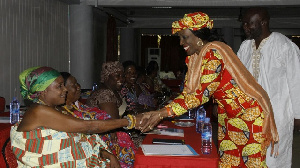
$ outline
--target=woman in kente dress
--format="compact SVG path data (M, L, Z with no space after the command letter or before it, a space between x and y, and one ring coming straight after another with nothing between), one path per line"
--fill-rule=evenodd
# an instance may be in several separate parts
M213 41L216 38L210 34L210 30L213 26L213 21L209 19L207 14L200 12L187 14L178 21L173 22L172 27L172 34L178 33L181 44L189 56L185 59L188 69L185 79L185 83L183 92L169 104L160 110L145 114L143 119L148 119L147 123L143 122L140 130L145 131L149 131L159 122L161 118L176 115L181 115L191 109L208 102L211 96L218 104L218 134L219 152L220 158L219 163L219 167L267 167L265 159L266 157L266 150L271 142L273 146L279 140L276 126L274 120L272 108L268 95L249 73L229 46L221 42ZM276 149L275 156L278 154Z
M58 110L56 106L64 104L67 90L64 84L64 80L60 73L52 68L48 67L32 67L22 72L19 77L21 85L21 93L24 99L30 99L33 103L26 111L21 121L12 126L10 136L11 140L12 150L16 157L18 163L18 167L109 167L120 168L119 160L112 154L103 140L99 137L97 133L106 132L117 128L124 127L131 129L139 125L139 116L128 115L124 119L110 120L84 120L63 114Z

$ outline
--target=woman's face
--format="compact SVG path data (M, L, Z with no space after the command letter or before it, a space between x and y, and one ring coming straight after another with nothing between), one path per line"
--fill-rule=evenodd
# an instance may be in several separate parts
M67 101L72 103L76 101L80 98L81 91L81 87L80 86L77 82L76 78L72 76L71 76L66 80L66 84L65 85L67 89Z
M192 33L189 29L186 29L179 31L178 34L180 38L180 46L181 44L188 55L193 55L195 53L199 53L201 49L202 48L198 46L197 43L199 40L199 38Z
M41 96L40 94L42 101L47 104L45 105L51 106L60 105L65 103L65 99L67 90L65 86L64 85L64 80L62 76L59 76L56 80L51 83L43 92L42 90Z
M121 90L122 86L124 82L124 72L122 71L118 71L114 73L109 75L107 82L106 82L108 86L109 87L114 90Z
M125 83L132 84L134 84L136 82L137 76L136 70L134 66L130 66L126 68L124 73L125 75Z

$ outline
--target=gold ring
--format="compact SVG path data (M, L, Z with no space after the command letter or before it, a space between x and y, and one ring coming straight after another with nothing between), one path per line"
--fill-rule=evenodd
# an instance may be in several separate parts
M161 121L163 118L159 112L159 117Z

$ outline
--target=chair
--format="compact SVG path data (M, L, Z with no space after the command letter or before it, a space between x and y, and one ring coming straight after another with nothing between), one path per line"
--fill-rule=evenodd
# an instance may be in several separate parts
M9 137L5 142L2 148L2 154L7 168L17 168L18 166L17 161L14 154L13 153L11 147L11 142Z
M4 112L5 110L5 98L4 97L0 97L0 112Z

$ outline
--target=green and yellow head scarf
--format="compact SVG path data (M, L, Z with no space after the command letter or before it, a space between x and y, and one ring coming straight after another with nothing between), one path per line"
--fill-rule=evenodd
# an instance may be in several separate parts
M24 99L28 99L34 102L38 102L38 97L41 91L44 91L59 75L60 77L60 73L54 69L50 67L44 67L33 67L25 70L19 75L19 79L21 84L20 90L21 88L21 94Z

